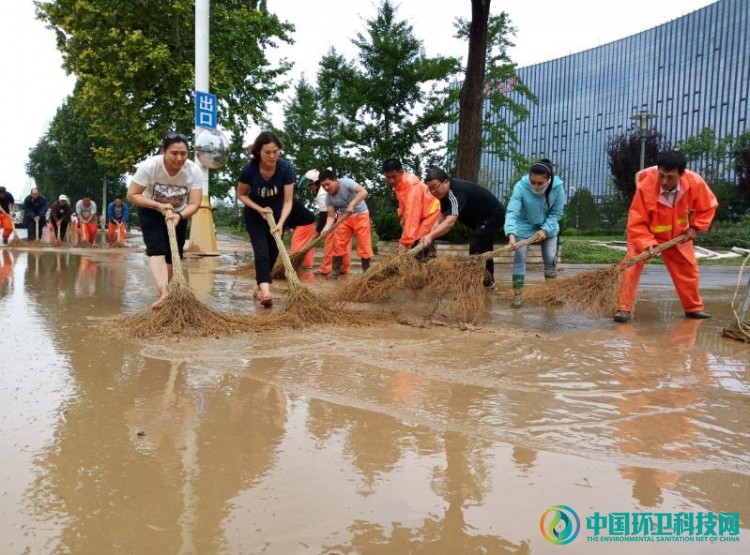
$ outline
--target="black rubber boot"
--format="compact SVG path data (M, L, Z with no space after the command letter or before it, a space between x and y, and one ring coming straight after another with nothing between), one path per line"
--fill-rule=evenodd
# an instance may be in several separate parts
M342 274L342 269L343 257L333 257L332 262L332 272L328 275L328 279L336 279Z
M366 259L362 258L361 261L362 273L366 272L370 267L371 259Z

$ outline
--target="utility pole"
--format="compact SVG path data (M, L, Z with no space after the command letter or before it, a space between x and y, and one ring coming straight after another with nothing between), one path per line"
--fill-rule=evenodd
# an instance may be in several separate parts
M198 161L202 174L203 194L200 207L196 214L192 217L190 234L191 246L197 246L199 255L214 256L219 255L208 188L209 178L209 170ZM209 24L210 0L196 0L195 5L195 89L197 102L197 91L209 92ZM197 120L194 132L194 139L200 131Z

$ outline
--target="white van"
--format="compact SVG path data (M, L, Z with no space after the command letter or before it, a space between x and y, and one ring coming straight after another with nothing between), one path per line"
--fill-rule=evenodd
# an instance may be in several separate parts
M19 208L17 203L16 206L16 211L14 217L14 223L15 227L20 228L24 228L25 226L24 216L24 212L23 208Z

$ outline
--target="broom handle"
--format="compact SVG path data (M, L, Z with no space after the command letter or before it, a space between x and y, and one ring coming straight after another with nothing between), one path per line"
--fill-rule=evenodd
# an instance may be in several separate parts
M688 236L685 234L681 234L674 238L659 245L652 250L651 251L647 250L635 256L627 258L619 263L626 267L630 267L640 262L657 256L667 249L684 242L688 240Z
M39 231L39 220L36 220L35 222L36 230L36 234L35 239L41 241L41 239Z
M272 234L277 245L280 257L284 266L287 281L291 284L301 286L301 283L293 267L290 259L279 233L277 232ZM265 214L265 218L269 225L272 231L276 226L276 222L273 213L269 213Z
M345 220L349 218L350 214L345 214L337 220L329 229L317 237L310 239L296 254L305 254L334 232L337 227L342 224Z
M484 253L477 255L484 260L488 260L506 252L511 252L521 247L527 246L536 243L537 239L536 235L533 236L515 243L515 246L506 245L495 250Z
M186 281L183 274L176 235L176 230L173 218L173 212L171 209L167 209L165 217L169 239L173 270L173 279L176 283L176 285L185 285Z

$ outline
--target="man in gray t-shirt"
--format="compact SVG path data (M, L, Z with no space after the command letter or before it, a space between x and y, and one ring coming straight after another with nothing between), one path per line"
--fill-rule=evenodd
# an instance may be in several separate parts
M342 261L347 252L349 242L354 235L357 239L357 251L361 261L363 271L368 270L373 253L371 243L371 228L368 208L365 202L367 191L353 180L348 178L338 178L333 170L325 169L320 172L319 181L322 188L327 192L326 203L328 215L323 231L327 231L333 224L337 213L349 215L348 219L341 224L334 232L332 236L333 244L333 269L328 278L336 279L341 273Z
M95 241L98 228L97 217L97 206L95 202L91 200L90 194L84 193L81 200L77 201L75 209L78 221L78 225L81 236L81 240L93 244Z

